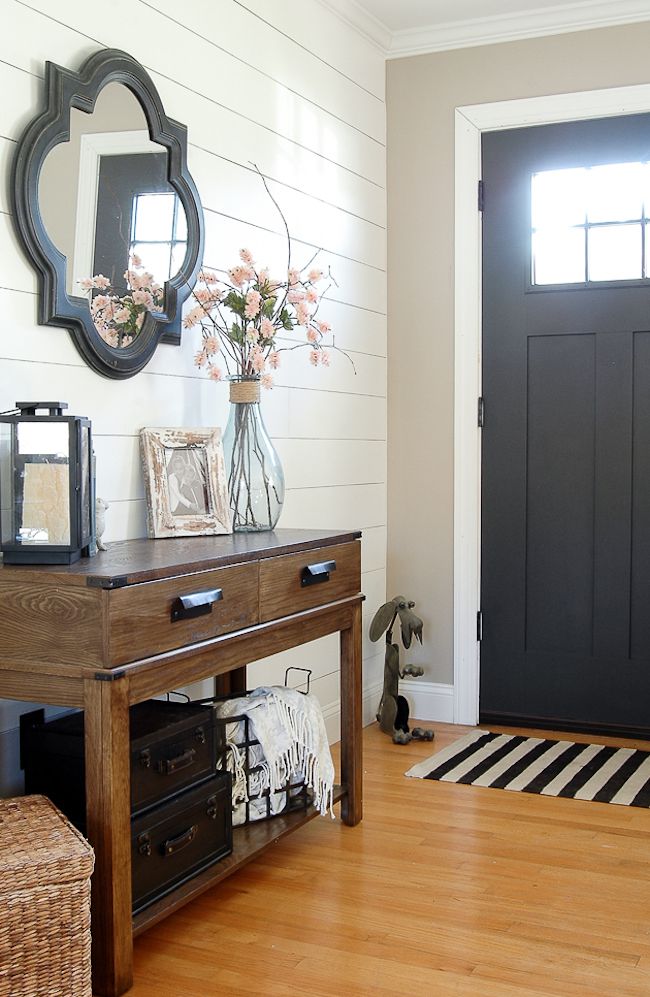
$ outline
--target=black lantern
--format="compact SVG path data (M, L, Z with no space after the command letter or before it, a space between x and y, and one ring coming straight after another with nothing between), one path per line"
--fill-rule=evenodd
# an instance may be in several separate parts
M5 564L68 564L95 552L93 457L90 421L86 418L63 415L67 402L17 402L13 413L0 415L0 516L1 548ZM49 414L37 414L37 410L47 410Z

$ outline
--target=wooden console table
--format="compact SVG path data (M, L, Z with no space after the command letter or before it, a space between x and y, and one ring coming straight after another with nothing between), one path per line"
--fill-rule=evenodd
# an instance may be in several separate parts
M92 896L93 992L104 997L116 997L130 988L133 978L133 937L233 872L314 815L314 811L300 812L235 829L233 854L132 918L131 909L129 706L193 682L219 675L223 691L239 691L245 687L245 664L337 631L341 634L341 785L336 792L344 823L355 826L362 816L360 534L281 530L263 533L181 539L139 540L113 544L108 551L70 566L1 566L0 571L0 697L84 708L88 837L97 854ZM222 596L205 615L171 620L178 597L220 589Z

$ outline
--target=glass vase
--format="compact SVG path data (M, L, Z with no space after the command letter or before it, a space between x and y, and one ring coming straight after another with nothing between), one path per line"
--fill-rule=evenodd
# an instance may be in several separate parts
M260 382L258 378L235 377L230 380L230 412L223 439L224 453L234 532L252 532L273 529L278 521L284 499L284 477L280 460L268 434L262 417L260 401Z

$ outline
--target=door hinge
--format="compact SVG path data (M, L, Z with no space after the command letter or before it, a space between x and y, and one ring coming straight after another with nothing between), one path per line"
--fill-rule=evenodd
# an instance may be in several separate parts
M479 179L478 184L478 195L477 199L478 207L478 211L481 212L484 210L484 181Z
M484 428L485 412L485 406L484 399L482 396L478 398L477 423L479 428Z
M483 628L482 611L477 611L477 641L480 642L482 641L483 632Z

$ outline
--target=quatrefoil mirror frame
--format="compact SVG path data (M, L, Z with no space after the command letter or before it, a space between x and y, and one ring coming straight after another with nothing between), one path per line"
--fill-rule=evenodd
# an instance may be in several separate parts
M93 54L76 73L50 62L45 63L46 109L33 120L19 141L13 165L13 216L18 235L37 272L39 285L38 306L38 324L67 328L84 360L98 373L111 378L128 378L140 372L151 358L160 341L180 343L180 333L169 333L169 326L178 316L196 281L203 254L204 232L203 214L198 192L187 167L187 128L167 116L153 81L140 63L122 50L106 49ZM165 281L164 313L147 312L139 333L129 346L116 350L105 342L95 327L87 298L70 295L66 287L67 258L52 241L45 227L39 201L39 178L46 158L54 147L70 140L70 118L72 107L91 115L100 93L110 83L121 83L135 96L144 113L151 141L161 146L167 153L167 178L185 212L187 227L187 246L184 260L178 272Z

